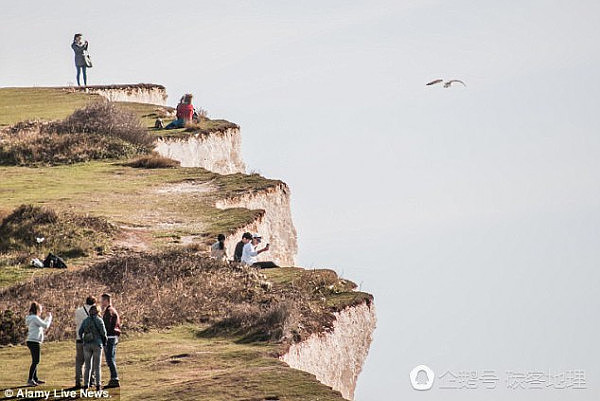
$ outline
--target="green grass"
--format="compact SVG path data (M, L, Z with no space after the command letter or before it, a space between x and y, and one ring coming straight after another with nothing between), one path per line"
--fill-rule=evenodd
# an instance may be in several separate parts
M0 189L0 215L6 214L22 204L47 205L58 212L67 211L96 216L103 216L116 225L143 228L153 239L150 247L160 249L179 242L179 236L190 235L211 239L219 233L228 234L258 218L264 211L239 208L221 210L214 207L217 200L239 194L280 185L280 181L266 179L257 175L236 174L224 176L199 168L141 169L126 167L116 162L93 162L64 166L36 168L24 167L0 167L2 182ZM199 186L206 185L207 192L189 193L158 193L159 189L191 181ZM6 285L19 281L22 275L0 268L0 284Z
M221 198L250 190L258 190L277 185L279 181L266 179L258 176L245 176L241 174L222 176L200 168L138 169L124 166L118 163L102 162L91 162L73 165L41 168L17 167L0 167L0 174L3 178L0 190L0 210L8 211L24 203L42 205L47 204L58 210L64 209L76 211L81 214L88 213L105 216L111 220L127 224L144 226L151 222L160 213L160 220L202 219L206 211L218 218L223 218L223 211L213 207L215 201ZM191 182L213 186L219 190L203 193L158 193L157 189L176 183ZM234 208L234 213L239 217L253 217Z
M43 88L0 88L0 126L14 124L20 121L36 119L47 120L63 119L69 115L76 109L85 106L88 102L100 100L101 96L75 92L70 92L61 89Z
M274 399L292 401L343 401L342 396L317 381L313 375L290 368L272 356L277 350L274 344L239 344L229 338L202 338L198 336L199 328L188 326L180 326L167 331L147 333L126 338L119 344L117 359L122 388L109 390L113 398L125 400L209 400L213 401ZM66 389L74 385L73 378L75 349L73 341L43 343L41 363L37 374L48 383L35 389ZM29 350L24 346L0 348L0 393L9 388L14 389L25 384L30 358ZM103 361L102 373L105 383L109 372Z
M0 127L14 124L20 121L39 119L40 120L54 120L63 119L79 108L83 107L90 102L99 101L104 99L99 95L77 91L70 91L64 88L0 88ZM162 116L165 126L175 118L163 116L165 110L173 111L171 107L131 102L116 102L122 107L134 113L153 134L166 138L183 138L196 134L202 135L220 131L237 126L237 125L222 119L203 121L188 129L162 130L153 129L156 118Z

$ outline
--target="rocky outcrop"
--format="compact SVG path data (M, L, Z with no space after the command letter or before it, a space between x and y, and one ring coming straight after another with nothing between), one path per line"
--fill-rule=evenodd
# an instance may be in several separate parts
M290 192L287 184L281 183L278 186L217 202L216 207L223 209L232 208L244 208L252 210L264 210L264 214L252 223L238 229L233 235L228 236L225 243L228 255L233 255L237 243L244 232L260 233L263 238L263 245L270 244L270 251L259 254L259 261L273 261L281 266L294 266L297 252L297 234L292 220L290 202Z
M158 139L155 146L155 150L163 156L179 161L182 167L201 167L222 174L245 173L245 166L241 154L241 136L238 128L229 128L222 131L213 132L208 134L191 134L180 137L164 137Z
M285 362L291 367L314 374L319 381L339 391L343 397L349 400L353 399L358 376L368 353L376 323L375 309L372 302L349 307L335 313L335 319L332 331L312 334L307 340L291 345L288 352L279 358Z
M125 84L121 85L104 85L68 88L72 90L100 95L110 101L119 102L128 102L145 103L166 106L167 98L167 93L165 87L161 85L149 84Z

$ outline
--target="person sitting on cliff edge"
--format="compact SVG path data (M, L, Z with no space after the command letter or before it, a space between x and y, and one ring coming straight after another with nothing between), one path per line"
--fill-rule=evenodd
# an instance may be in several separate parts
M249 242L245 245L243 249L241 261L245 264L253 267L264 268L269 268L278 267L275 263L271 262L258 262L257 258L259 254L270 250L270 246L268 243L263 249L257 250L258 246L262 240L262 237L258 234L253 234L251 242Z
M234 262L241 262L242 260L243 249L245 245L249 243L252 239L252 234L249 232L245 232L242 236L241 241L239 241L236 245L236 246L233 257L234 257Z
M166 126L165 129L169 129L184 128L186 124L192 120L194 112L194 108L192 104L193 94L186 94L181 98L180 102L177 107L176 112L176 120L173 121Z
M224 234L219 234L217 238L217 242L216 242L211 246L210 251L211 258L215 259L219 261L223 262L227 261L227 254L225 246L225 240L226 238Z

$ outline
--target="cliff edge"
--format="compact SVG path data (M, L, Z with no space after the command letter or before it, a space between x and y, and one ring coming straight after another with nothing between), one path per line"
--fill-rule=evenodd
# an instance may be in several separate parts
M0 334L0 343L20 344L19 315L33 299L42 302L48 310L62 311L74 309L87 294L110 291L124 316L124 340L120 348L125 370L147 387L128 387L123 400L178 393L179 399L230 399L351 400L377 324L372 295L356 291L356 285L330 270L307 270L296 267L297 232L291 216L290 189L285 182L245 173L239 126L225 120L206 120L192 127L167 132L153 129L153 119L171 117L164 86L137 84L70 88L0 88L0 129L0 174L3 178L0 214L0 313L11 329ZM105 100L137 116L153 139L148 147L103 133L53 132L59 121L80 108ZM243 232L260 232L272 251L260 255L261 260L273 260L282 268L261 270L218 263L208 257L208 248L220 233L226 234L225 249L230 257ZM48 332L48 364L52 369L47 377L58 383L70 380L65 343L72 340L71 314L56 313L54 325ZM27 354L18 348L0 348L0 382L11 383L20 380L14 364L23 364ZM34 161L40 145L55 140L82 141L75 159L71 153L39 162ZM71 267L66 271L28 268L28 260L50 251L59 252ZM133 159L152 151L159 168L149 168ZM193 378L188 384L176 381L178 374ZM31 239L43 234L48 240L35 245ZM235 378L243 379L243 388L231 381ZM145 357L138 359L142 346Z

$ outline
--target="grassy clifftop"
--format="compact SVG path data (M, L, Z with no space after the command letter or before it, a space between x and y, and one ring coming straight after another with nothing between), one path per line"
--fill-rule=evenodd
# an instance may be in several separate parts
M67 88L0 88L0 128L9 126L25 120L53 120L64 119L76 110L90 103L104 100L100 95ZM156 131L152 129L156 118L162 118L167 122L174 117L174 109L170 107L142 103L126 102L115 102L121 107L132 112L141 119L142 123L148 128L150 132L163 137L184 137L194 134L206 134L225 130L229 128L236 128L237 125L226 120L220 119L206 119L197 124L186 129L179 129L164 131Z
M180 168L174 163L158 169L136 168L125 151L119 157L79 163L0 166L0 285L0 311L11 310L2 323L0 341L22 342L23 317L30 301L39 300L56 318L48 334L49 343L44 346L40 374L48 383L44 388L68 388L72 381L74 351L72 313L88 294L113 293L124 322L124 334L118 357L124 387L110 393L123 399L256 400L342 400L341 395L318 382L313 376L290 368L276 358L292 343L332 327L333 313L349 306L372 301L371 295L355 291L356 285L330 270L308 270L292 267L260 271L215 262L206 257L207 244L219 233L230 234L260 218L266 211L240 208L218 209L217 202L282 186L282 182L251 174L220 175L200 168ZM0 88L0 130L25 120L60 120L89 103L101 100L97 95L51 88ZM26 346L0 347L0 390L24 385L29 356ZM172 111L165 107L122 102L118 106L132 112L150 132L155 117ZM66 256L69 270L34 269L27 266L32 257L43 258L49 250ZM192 132L175 131L173 135L203 134L235 125L224 120L209 120L206 127L193 127ZM11 135L21 136L18 127L0 139L11 142ZM39 244L33 238L42 236L47 239ZM82 133L68 132L59 135L77 135Z

